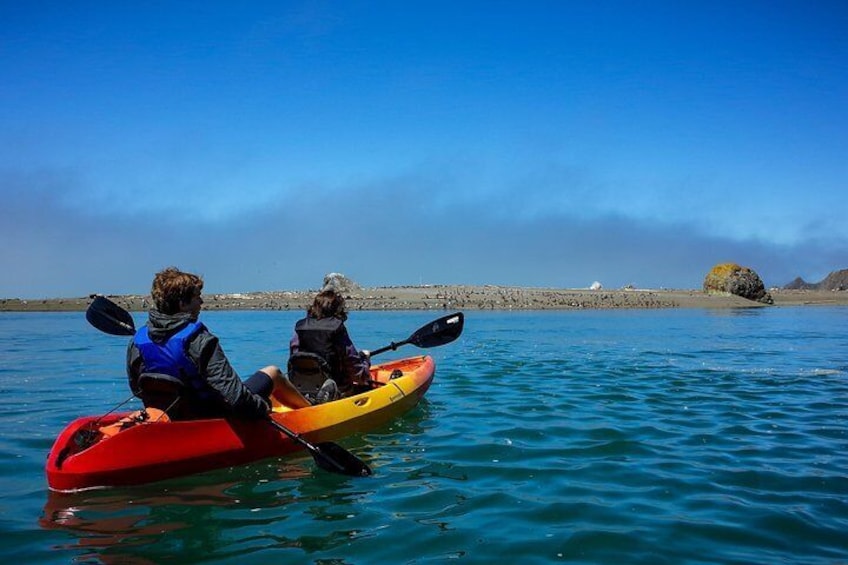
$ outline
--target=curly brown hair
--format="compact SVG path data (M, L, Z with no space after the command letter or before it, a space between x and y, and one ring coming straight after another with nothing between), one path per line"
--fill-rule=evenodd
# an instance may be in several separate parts
M347 320L347 314L344 297L340 294L338 294L332 290L324 290L317 294L311 306L307 310L308 317L318 319L335 317L343 321Z
M171 315L179 312L181 303L187 303L200 294L204 284L202 279L197 275L180 271L175 267L169 267L157 273L152 284L151 295L156 305L156 309L163 314Z

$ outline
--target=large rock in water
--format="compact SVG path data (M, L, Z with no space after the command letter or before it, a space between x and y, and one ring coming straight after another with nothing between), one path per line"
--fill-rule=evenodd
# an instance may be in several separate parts
M714 266L705 277L703 285L704 291L710 293L728 293L748 299L767 304L773 304L773 298L765 289L764 283L756 272L749 268L733 263L725 263Z

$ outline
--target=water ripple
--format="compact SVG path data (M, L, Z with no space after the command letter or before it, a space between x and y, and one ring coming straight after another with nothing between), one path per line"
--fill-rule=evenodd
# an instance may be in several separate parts
M426 400L412 412L380 429L343 440L343 445L371 462L377 474L368 480L340 477L317 470L309 457L271 460L132 489L119 489L63 497L46 493L42 467L51 442L63 425L78 415L101 412L127 398L123 359L126 341L82 332L78 315L0 319L0 427L0 474L4 482L3 507L17 509L4 517L0 554L6 559L46 562L159 562L176 557L185 562L433 563L456 559L474 564L515 560L523 563L832 563L848 562L848 340L848 310L837 308L773 308L741 313L696 311L466 313L466 334L452 345L431 350L439 370ZM206 322L219 333L239 368L277 357L298 313L208 313ZM351 332L364 347L400 338L428 320L428 313L357 313L351 317Z

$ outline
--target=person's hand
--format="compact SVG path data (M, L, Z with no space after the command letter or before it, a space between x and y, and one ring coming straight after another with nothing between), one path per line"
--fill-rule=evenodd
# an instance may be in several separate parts
M361 356L366 359L370 359L371 353L369 350L361 350L360 353Z

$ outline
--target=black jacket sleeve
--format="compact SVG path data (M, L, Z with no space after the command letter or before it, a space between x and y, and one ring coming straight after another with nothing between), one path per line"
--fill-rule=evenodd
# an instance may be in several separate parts
M263 398L250 391L243 383L239 376L230 364L216 336L204 331L200 333L189 343L188 350L189 357L195 361L202 375L213 390L219 394L224 405L231 411L232 415L245 418L262 418L266 416L269 406Z
M135 345L133 339L129 340L127 351L126 369L129 387L131 391L135 396L139 396L140 391L138 381L141 371L142 361L139 350Z

